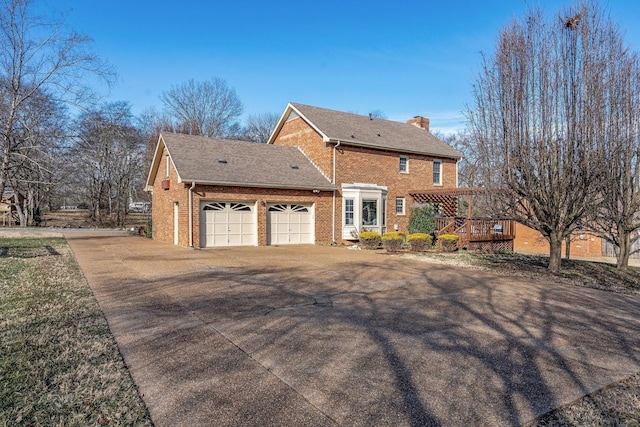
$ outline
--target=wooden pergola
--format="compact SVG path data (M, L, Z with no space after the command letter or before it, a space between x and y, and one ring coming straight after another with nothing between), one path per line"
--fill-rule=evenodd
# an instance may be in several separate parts
M513 241L515 237L515 222L508 219L482 218L473 218L473 196L488 193L485 188L456 188L454 189L420 190L408 192L414 200L418 204L431 203L437 203L443 208L444 217L436 219L436 235L446 233L453 233L459 235L458 246L459 250L463 248L491 253L504 250L513 251ZM458 197L467 197L467 217L457 217Z
M475 187L473 188L460 188L448 189L426 190L420 190L410 191L408 195L412 196L415 202L420 204L429 203L436 203L442 206L445 217L457 217L458 197L466 197L468 202L467 219L472 217L473 196L486 193L487 189Z

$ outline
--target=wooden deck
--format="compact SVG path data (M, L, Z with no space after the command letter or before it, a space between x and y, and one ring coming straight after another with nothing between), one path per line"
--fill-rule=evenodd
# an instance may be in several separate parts
M458 249L464 249L492 253L506 251L513 251L513 242L515 238L516 225L514 221L502 219L472 218L470 219L462 217L445 217L441 218L436 218L436 236L442 234L455 234L459 236L458 245Z

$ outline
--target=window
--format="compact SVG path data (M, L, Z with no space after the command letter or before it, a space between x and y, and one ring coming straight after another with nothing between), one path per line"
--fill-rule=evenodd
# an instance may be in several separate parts
M405 215L405 199L402 197L397 197L396 200L396 214L399 215Z
M402 173L408 173L408 157L404 156L401 156L399 159L399 171Z
M344 221L345 225L354 225L354 199L345 199L344 202L345 203L344 208L344 213L345 217Z
M386 197L383 197L382 200L382 219L381 217L382 226L385 227L386 225L386 205L387 201Z
M442 185L442 165L441 161L437 160L434 160L433 165L433 184L436 185Z
M377 224L377 200L362 200L362 225L365 226L369 225L376 226Z
M382 233L386 231L387 220L386 215L389 209L393 209L393 205L387 207L387 188L373 184L361 183L354 184L342 183L342 238L346 240L353 240L358 238L358 233L364 230Z

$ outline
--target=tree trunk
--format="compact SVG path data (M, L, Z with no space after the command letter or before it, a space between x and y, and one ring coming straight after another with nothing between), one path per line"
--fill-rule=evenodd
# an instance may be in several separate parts
M16 211L18 215L21 228L27 226L27 214L26 216L27 208L27 200L23 197L17 194L15 195L16 205Z
M565 257L568 261L570 258L570 252L571 236L567 236L565 239Z
M555 233L551 233L549 240L550 247L549 264L548 268L551 272L555 273L559 272L561 268L562 250L562 238Z
M618 233L619 249L617 255L617 267L619 270L626 271L628 267L631 250L630 234L624 230L619 227Z

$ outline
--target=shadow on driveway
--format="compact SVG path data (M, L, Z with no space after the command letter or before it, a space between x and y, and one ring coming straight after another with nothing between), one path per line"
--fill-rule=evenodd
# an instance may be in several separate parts
M68 240L102 308L156 425L452 425L517 425L639 371L640 300L636 297L495 274L489 271L459 269L370 252L314 246L247 248L193 251L130 236L101 237L67 235Z

